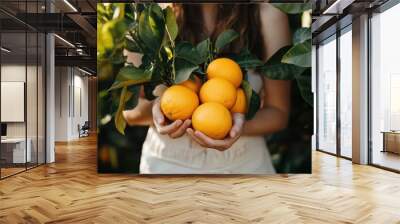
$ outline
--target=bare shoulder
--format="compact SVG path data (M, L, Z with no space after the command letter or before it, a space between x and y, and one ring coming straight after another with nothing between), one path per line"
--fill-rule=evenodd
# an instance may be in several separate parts
M268 58L281 48L285 46L290 45L291 41L291 35L289 25L288 16L283 12L271 4L267 3L261 3L259 7L260 9L260 14L261 30L266 48L266 54Z

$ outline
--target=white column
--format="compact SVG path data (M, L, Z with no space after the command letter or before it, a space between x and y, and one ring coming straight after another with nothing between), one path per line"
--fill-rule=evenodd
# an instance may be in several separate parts
M50 163L55 162L55 147L54 143L55 129L55 45L54 34L50 33L46 35L46 95L46 163ZM50 1L46 1L46 12L54 12L54 6Z
M361 16L353 20L352 28L353 32L352 38L353 54L352 58L353 66L352 93L353 97L352 102L352 159L354 163L363 164L368 164L368 15L362 15Z
M54 143L55 129L55 49L54 34L47 34L46 39L47 50L46 55L46 60L47 64L46 73L46 102L47 105L46 110L46 116L47 114L46 120L47 124L46 129L46 141L47 145L46 152L46 163L51 163L55 161L55 147Z

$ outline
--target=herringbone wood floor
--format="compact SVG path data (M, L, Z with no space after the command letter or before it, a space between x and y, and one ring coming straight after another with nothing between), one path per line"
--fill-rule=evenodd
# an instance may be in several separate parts
M348 161L318 152L313 153L313 175L269 176L202 177L197 176L177 177L140 177L128 175L97 175L96 170L96 149L95 138L91 137L81 141L57 145L57 163L40 167L7 179L0 181L0 223L165 223L371 223L375 224L400 223L400 175L375 168L366 166L353 165Z

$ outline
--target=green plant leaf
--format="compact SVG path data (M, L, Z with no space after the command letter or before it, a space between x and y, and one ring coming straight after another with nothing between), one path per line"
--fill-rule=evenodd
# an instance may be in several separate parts
M296 65L302 67L311 67L311 40L308 40L304 42L299 44L294 45L291 49L290 48L282 58L282 62L284 63Z
M149 83L145 83L144 86L144 90L145 98L150 101L155 99L157 97L153 95L153 91L155 88L159 83L155 82L151 82Z
M275 7L288 14L298 14L311 9L311 3L272 3Z
M301 74L305 69L305 68L297 66L290 64L283 63L281 62L282 58L286 53L287 51L291 49L291 46L285 46L277 51L264 65L256 69L259 71L259 72L268 78L276 80L290 80L294 79L297 74Z
M109 90L109 91L124 87L130 86L132 85L139 84L147 82L151 80L152 73L151 70L145 70L138 68L137 68L132 65L128 65L122 68L121 68L119 72L116 77L115 81Z
M309 105L313 106L314 102L313 101L313 94L311 90L311 72L309 68L308 71L298 75L296 77L297 84L299 88L302 97Z
M103 24L99 22L97 22L97 58L102 58L106 50L104 45L103 40L102 32Z
M128 51L138 53L143 53L137 42L128 38L125 39L126 45L125 47Z
M112 20L108 22L107 22L101 26L101 35L99 40L101 40L100 42L102 43L102 47L107 50L113 50L116 46L122 39L124 37L127 26L124 20L120 19L116 19L118 20Z
M123 116L123 111L125 107L125 103L128 101L131 96L131 94L128 94L127 87L124 87L121 92L120 97L118 109L115 115L114 122L115 122L115 126L119 133L124 134L122 135L126 134L124 133L126 126L126 122Z
M125 105L125 109L126 109L130 110L135 108L137 106L139 98L141 86L139 85L128 86L128 92L131 95Z
M311 39L312 38L311 29L309 28L300 28L296 30L293 37L293 43L296 44L302 43L306 41Z
M211 46L211 42L209 38L206 39L197 44L196 48L199 55L199 60L201 63L205 63L209 57L209 55L212 53L210 52Z
M197 65L190 62L186 60L180 58L176 58L175 61L175 69L176 75L175 80L173 80L175 84L178 84L187 80L188 80L193 71L194 71L199 68L198 67Z
M161 7L156 4L152 3L147 5L143 12L141 13L139 18L138 35L139 38L146 46L151 52L151 54L155 54L159 51L163 38L164 38L165 26L164 16Z
M99 81L108 81L113 79L114 77L113 70L113 66L109 60L99 60L98 58L97 63L97 69L98 77Z
M171 7L168 6L168 7L164 9L166 22L166 27L168 31L172 41L174 41L176 38L178 34L178 26L177 24L175 15Z
M194 64L201 64L202 62L200 55L197 50L191 43L187 42L180 42L176 44L175 52L175 56L176 58L180 58L188 61Z
M124 64L126 60L126 56L124 56L123 52L123 48L117 47L119 48L115 48L112 54L108 57L111 63L114 64L118 65L119 64Z
M294 65L282 63L278 63L276 64L268 65L264 65L259 71L265 76L270 79L277 80L292 80L297 74L301 74L305 69L306 68L296 66Z
M113 16L114 19L123 19L125 15L125 4L121 3L114 3L113 6L114 9L112 10L114 11Z
M255 115L260 108L260 98L258 94L253 90L249 82L245 80L243 80L242 83L242 87L245 93L247 102L247 108L246 118L247 120L251 120Z
M250 69L258 67L263 65L263 62L254 55L247 49L245 49L238 55L233 55L231 58L238 63L241 68L244 69Z
M217 37L215 44L215 46L217 53L220 53L224 47L233 41L240 36L239 35L236 31L235 31L231 29L227 29L229 30L226 30Z

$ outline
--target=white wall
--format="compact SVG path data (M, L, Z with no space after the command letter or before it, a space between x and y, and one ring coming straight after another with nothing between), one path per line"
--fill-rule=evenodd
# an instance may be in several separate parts
M26 69L25 64L23 65L15 64L1 65L1 81L12 81L25 82ZM10 137L25 137L25 122L13 122L11 123L7 123L7 136ZM1 108L1 110L5 110L8 108Z
M68 94L69 90L68 91L69 84L68 67L56 67L55 70L55 127L55 141L68 141L68 118L69 114L68 113L68 102L69 98Z
M56 67L56 75L55 108L55 124L56 128L55 137L55 141L67 141L79 138L78 125L83 125L85 121L88 121L88 78L81 72L78 69L70 67Z

